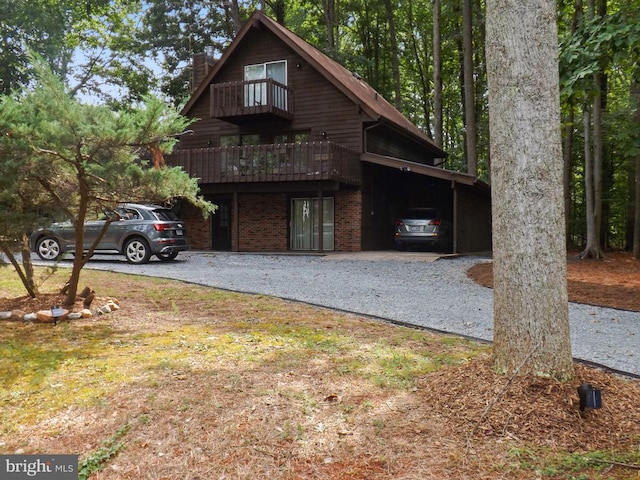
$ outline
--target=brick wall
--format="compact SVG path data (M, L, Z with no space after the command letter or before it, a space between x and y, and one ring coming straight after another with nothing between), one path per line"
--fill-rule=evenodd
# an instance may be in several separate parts
M282 193L262 193L260 194L240 194L238 198L241 224L239 234L240 239L239 250L249 252L281 252L289 250L289 224L288 213L290 200L289 195ZM336 191L334 198L335 236L335 251L358 251L362 250L361 233L362 198L360 190ZM211 219L203 219L200 211L189 205L184 205L179 214L186 226L192 250L208 250L212 248ZM235 242L236 232L234 228L231 232Z
M361 191L357 190L343 190L336 192L334 201L335 231L335 251L361 251L362 201Z
M286 194L280 193L264 193L260 194L239 194L239 215L240 219L239 246L239 251L271 251L275 252L288 250L288 198Z
M191 248L195 250L210 250L212 247L212 234L211 236L212 227L210 218L204 219L201 211L189 204L184 203L181 207L179 214L180 218L185 225Z

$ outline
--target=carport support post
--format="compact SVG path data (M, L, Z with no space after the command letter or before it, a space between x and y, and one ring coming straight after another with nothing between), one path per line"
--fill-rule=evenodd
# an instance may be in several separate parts
M323 239L324 235L323 228L323 212L324 208L323 195L323 191L321 187L318 192L318 252L323 253L324 246L323 245Z
M456 187L456 181L452 179L451 186L453 193L453 209L452 216L453 230L452 234L453 238L452 245L452 253L457 253L458 227L458 190Z
M232 251L239 252L240 239L239 238L240 231L239 224L239 206L238 193L236 188L234 188L232 196L232 202L231 223L233 231L232 238Z

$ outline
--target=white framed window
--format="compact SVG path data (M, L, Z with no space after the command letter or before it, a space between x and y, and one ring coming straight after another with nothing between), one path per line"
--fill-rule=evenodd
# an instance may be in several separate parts
M283 85L287 86L287 63L284 59L280 61L268 62L257 64L244 66L244 80L253 82L245 85L244 103L246 107L266 105L268 100L267 94L266 82L254 82L258 80L272 79ZM287 98L285 92L279 87L273 94L273 105L286 111L287 107Z

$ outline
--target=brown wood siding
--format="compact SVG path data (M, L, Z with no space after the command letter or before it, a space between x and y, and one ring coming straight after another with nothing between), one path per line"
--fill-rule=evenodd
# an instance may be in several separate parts
M456 222L456 253L469 253L486 252L492 250L492 240L491 201L489 192L482 192L475 188L460 184L456 184L455 198Z
M434 165L434 155L420 145L403 136L392 130L381 127L371 128L367 133L366 138L367 145L366 152L412 161L429 165Z
M195 133L181 137L179 148L199 148L219 145L219 137L223 135L260 133L267 138L290 131L297 132L307 131L311 133L310 141L328 140L348 147L358 152L362 152L362 122L372 119L362 117L356 105L314 69L307 64L294 52L269 32L262 30L252 30L245 38L240 54L229 58L222 69L216 75L214 83L243 81L244 65L263 63L270 61L287 60L288 87L293 90L295 104L293 109L295 113L292 121L280 120L245 124L240 126L210 117L210 92L206 91L191 109L188 116L200 118L190 128Z

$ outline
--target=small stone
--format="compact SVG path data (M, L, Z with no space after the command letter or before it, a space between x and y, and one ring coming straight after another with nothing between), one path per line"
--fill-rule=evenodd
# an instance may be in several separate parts
M109 305L104 305L99 309L100 313L105 313L103 314L110 313L112 311Z
M67 318L70 320L75 320L83 318L83 314L80 312L72 312L71 314L70 312Z
M54 317L51 310L41 310L36 312L36 316L39 321L43 323L54 323L52 322L65 319L69 313L69 310L63 309L61 315L57 317Z
M109 306L112 312L113 311L117 311L120 307L119 305L112 300L110 300L107 304L107 306Z
M16 309L11 312L11 318L14 320L23 320L26 314L27 313L22 310Z
M9 311L3 311L1 312L0 313L0 320L9 319L11 318L11 312Z
M94 315L93 314L90 309L84 309L80 312L83 318L90 318Z
M23 320L28 322L35 321L38 319L37 314L35 313L29 313L24 315Z

